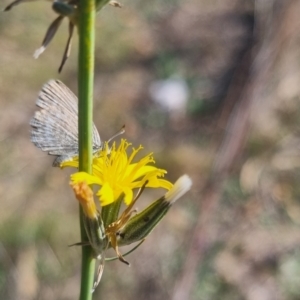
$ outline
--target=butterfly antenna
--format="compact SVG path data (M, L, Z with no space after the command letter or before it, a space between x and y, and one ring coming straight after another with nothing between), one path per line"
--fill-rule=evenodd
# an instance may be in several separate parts
M122 130L120 130L107 141L107 143L109 143L118 136L124 134L125 132L125 125L123 125L121 129Z

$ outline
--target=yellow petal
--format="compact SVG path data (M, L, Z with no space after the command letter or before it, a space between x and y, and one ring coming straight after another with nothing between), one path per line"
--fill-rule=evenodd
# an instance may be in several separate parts
M109 204L115 202L114 195L113 191L111 187L108 183L104 183L104 184L100 190L99 191L97 195L99 196L100 202L102 206L105 206Z
M85 172L78 172L71 175L71 179L73 183L76 183L84 181L89 185L96 184L101 185L102 183L102 181L97 177L89 174Z
M126 189L123 189L123 193L125 194L124 201L126 205L128 205L132 202L133 198L133 193L132 189L128 188L124 188Z

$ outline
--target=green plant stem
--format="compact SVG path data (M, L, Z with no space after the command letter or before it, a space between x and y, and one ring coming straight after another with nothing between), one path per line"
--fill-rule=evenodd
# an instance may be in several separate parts
M93 116L93 95L94 73L95 34L95 15L96 13L95 0L80 0L79 3L79 50L78 73L78 90L79 106L78 110L79 114L78 118L79 134L79 170L89 173L92 173L92 138ZM82 262L81 279L80 300L88 300L92 299L92 293L91 293L93 285L95 268L95 261L91 247L87 246L82 248ZM87 235L83 223L83 212L80 207L80 218L81 240L84 241L88 241Z

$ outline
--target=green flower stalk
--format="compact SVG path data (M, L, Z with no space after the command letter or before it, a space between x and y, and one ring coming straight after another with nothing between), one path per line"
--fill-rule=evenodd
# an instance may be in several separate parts
M95 19L96 9L94 0L80 0L79 5L79 43L78 66L78 136L79 158L79 170L91 173L91 166L93 150L93 101L95 49ZM94 281L95 263L93 252L95 245L91 247L82 247L82 260L81 277L80 300L88 300L92 298L91 293L95 287ZM87 219L81 205L79 212L80 223L81 241L87 241L87 239L95 236L95 234L89 236ZM100 281L103 269L103 258L98 268L97 285ZM96 234L99 234L99 241L103 237L104 231L100 225L96 230ZM98 219L101 225L100 216Z

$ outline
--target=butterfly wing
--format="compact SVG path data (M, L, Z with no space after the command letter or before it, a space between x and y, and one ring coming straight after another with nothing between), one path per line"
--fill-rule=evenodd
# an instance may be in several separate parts
M78 120L77 97L61 82L57 80L51 80L45 84L39 94L36 104L42 110L36 111L30 123L32 127L31 136L31 141L40 149L52 155L57 155L58 157L54 164L55 165L60 162L78 155ZM93 127L93 148L95 152L101 148L101 143L100 136L94 124Z

